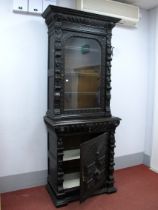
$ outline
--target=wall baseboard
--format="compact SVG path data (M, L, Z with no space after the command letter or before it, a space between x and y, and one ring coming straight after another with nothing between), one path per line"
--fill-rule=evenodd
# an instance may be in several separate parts
M23 174L14 175L2 177L0 177L0 193L15 191L20 189L24 189L33 187L38 186L45 185L47 181L47 170L43 170L43 171L32 172Z
M47 170L43 170L43 171L32 172L23 174L14 175L2 177L0 177L0 193L15 191L17 190L29 188L39 186L46 185L47 181ZM130 167L138 165L143 164L149 167L150 167L150 156L147 155L142 152L140 153L138 153L124 156L118 157L115 158L115 168L116 170L119 169Z
M139 165L144 163L143 158L144 160L144 154L142 151L141 153L137 153L129 155L122 156L118 157L115 158L115 167L116 171L117 169L121 169L134 166Z
M145 165L149 167L150 167L150 156L146 154L144 154L143 162L144 164Z
M151 168L149 169L156 173L158 173L158 170L154 169L155 168Z

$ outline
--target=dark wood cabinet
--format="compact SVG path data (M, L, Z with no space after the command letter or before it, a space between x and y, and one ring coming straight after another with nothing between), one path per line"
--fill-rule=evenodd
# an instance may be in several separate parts
M119 20L114 18L99 15L71 9L54 6L49 6L43 14L48 28L48 110L44 118L48 131L48 182L47 187L54 202L57 207L64 205L71 201L76 200L83 201L90 196L105 193L110 193L115 192L113 173L114 169L115 128L119 125L120 119L111 115L110 105L111 75L112 45L111 45L112 29Z

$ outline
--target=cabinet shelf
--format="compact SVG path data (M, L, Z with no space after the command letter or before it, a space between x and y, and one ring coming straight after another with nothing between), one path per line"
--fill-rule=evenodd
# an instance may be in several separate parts
M100 75L99 74L100 72L91 73L87 72L86 73L84 72L85 73L81 72L83 73L77 72L68 72L66 73L65 74L65 75L70 76L74 76L74 77L78 76L82 77L80 76L86 77L84 76L88 77L86 76L91 77L96 77L94 78L98 77L99 79Z
M65 92L65 94L75 94L86 95L84 94L91 95L96 95L98 93L96 92Z
M79 46L76 47L72 46L67 46L66 45L65 50L80 51L80 53L82 49L81 48L83 47ZM89 48L89 52L101 53L99 52L101 51L95 48Z
M65 150L64 152L63 161L67 161L71 160L80 159L80 149L76 149L72 150Z
M72 188L80 186L80 173L78 172L74 173L66 174L64 176L63 188L66 189Z

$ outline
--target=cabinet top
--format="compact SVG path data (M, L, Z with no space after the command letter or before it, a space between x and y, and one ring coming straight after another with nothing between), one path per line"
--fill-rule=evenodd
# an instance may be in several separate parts
M49 5L44 12L43 11L42 17L46 19L47 25L51 18L52 21L52 14L57 15L69 15L74 17L78 17L87 19L91 19L99 21L103 21L110 22L113 24L113 27L118 21L119 23L120 19L112 17L101 15L93 13L83 11L79 10L73 9L62 7L57 6ZM58 19L61 18L62 20L62 17L58 17ZM72 21L76 22L75 19Z

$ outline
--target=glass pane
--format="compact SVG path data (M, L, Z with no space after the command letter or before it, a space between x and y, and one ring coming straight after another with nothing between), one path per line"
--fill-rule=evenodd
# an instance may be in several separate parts
M100 88L101 66L101 48L99 44L96 40L76 37L72 37L66 42L64 50L65 50L65 79L64 106L65 110L76 109L82 109L95 108L100 107Z

